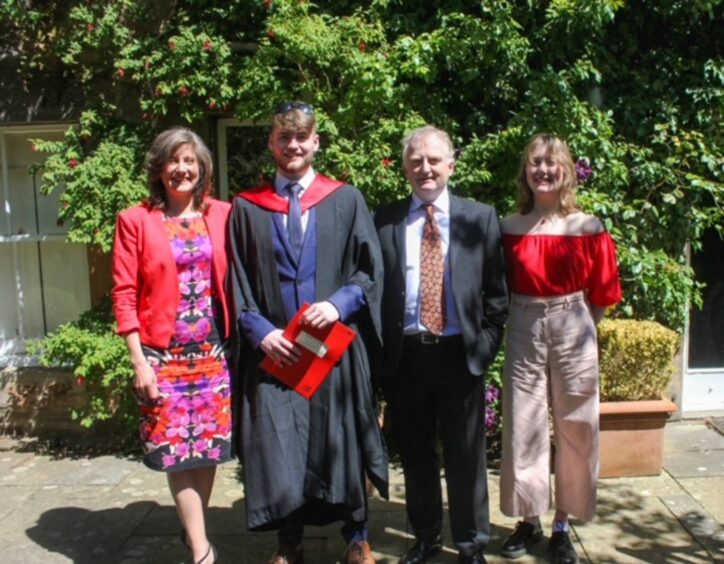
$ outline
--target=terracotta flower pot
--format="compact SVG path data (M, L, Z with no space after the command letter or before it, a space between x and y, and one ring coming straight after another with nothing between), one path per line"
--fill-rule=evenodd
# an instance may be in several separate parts
M599 478L615 477L656 475L660 474L663 464L663 449L664 427L671 413L676 412L676 405L670 400L604 402L600 403L600 467Z

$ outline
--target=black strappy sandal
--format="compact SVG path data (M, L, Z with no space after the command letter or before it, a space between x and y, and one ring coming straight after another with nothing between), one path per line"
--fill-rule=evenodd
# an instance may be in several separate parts
M206 553L201 559L194 563L197 564L202 564L210 554L211 554L213 558L213 562L216 563L218 560L218 553L215 547L212 543L209 543L209 547Z

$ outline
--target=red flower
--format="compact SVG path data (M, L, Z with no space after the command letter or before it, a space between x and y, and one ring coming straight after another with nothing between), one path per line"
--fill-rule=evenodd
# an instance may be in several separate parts
M125 75L125 69L121 68L118 68L116 72L117 76L122 79Z
M174 50L175 50L177 46L175 41L169 41L168 45L169 49Z
M92 33L95 29L95 24L91 23L89 23L86 25L86 29L88 33Z
M271 8L272 4L273 4L273 0L264 0L264 4L267 8Z
M267 37L268 37L270 41L274 41L276 38L276 33L273 31L271 30L267 32Z
M362 41L360 41L358 45L359 50L363 52L364 52L367 50L367 46L366 42Z
M218 107L217 102L213 100L209 103L208 108L211 110L216 110Z
M203 50L206 51L211 51L213 48L213 43L209 40L207 40L203 45Z
M189 95L190 91L186 86L181 86L179 89L179 94L183 97L185 97Z
M76 168L78 165L79 164L77 159L70 159L68 162L68 166L72 169Z
M77 385L80 386L84 385L85 381L85 378L81 376L78 376L76 380Z
M381 162L382 166L386 168L387 167L389 167L392 163L394 161L390 158L383 158Z

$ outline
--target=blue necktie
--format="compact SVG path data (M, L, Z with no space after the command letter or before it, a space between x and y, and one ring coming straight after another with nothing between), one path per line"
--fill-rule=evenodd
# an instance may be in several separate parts
M297 183L290 183L284 187L289 196L289 209L287 225L287 233L290 245L294 254L295 258L299 257L303 239L301 206L300 203L299 194L302 189L301 185Z

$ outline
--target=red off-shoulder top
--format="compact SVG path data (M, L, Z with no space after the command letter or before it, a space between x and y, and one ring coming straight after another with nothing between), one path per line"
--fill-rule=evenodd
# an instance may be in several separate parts
M586 290L590 304L604 307L618 303L622 298L617 261L615 243L606 231L596 234L572 235L524 234L502 234L509 288L512 292L530 296L543 297L563 295Z

